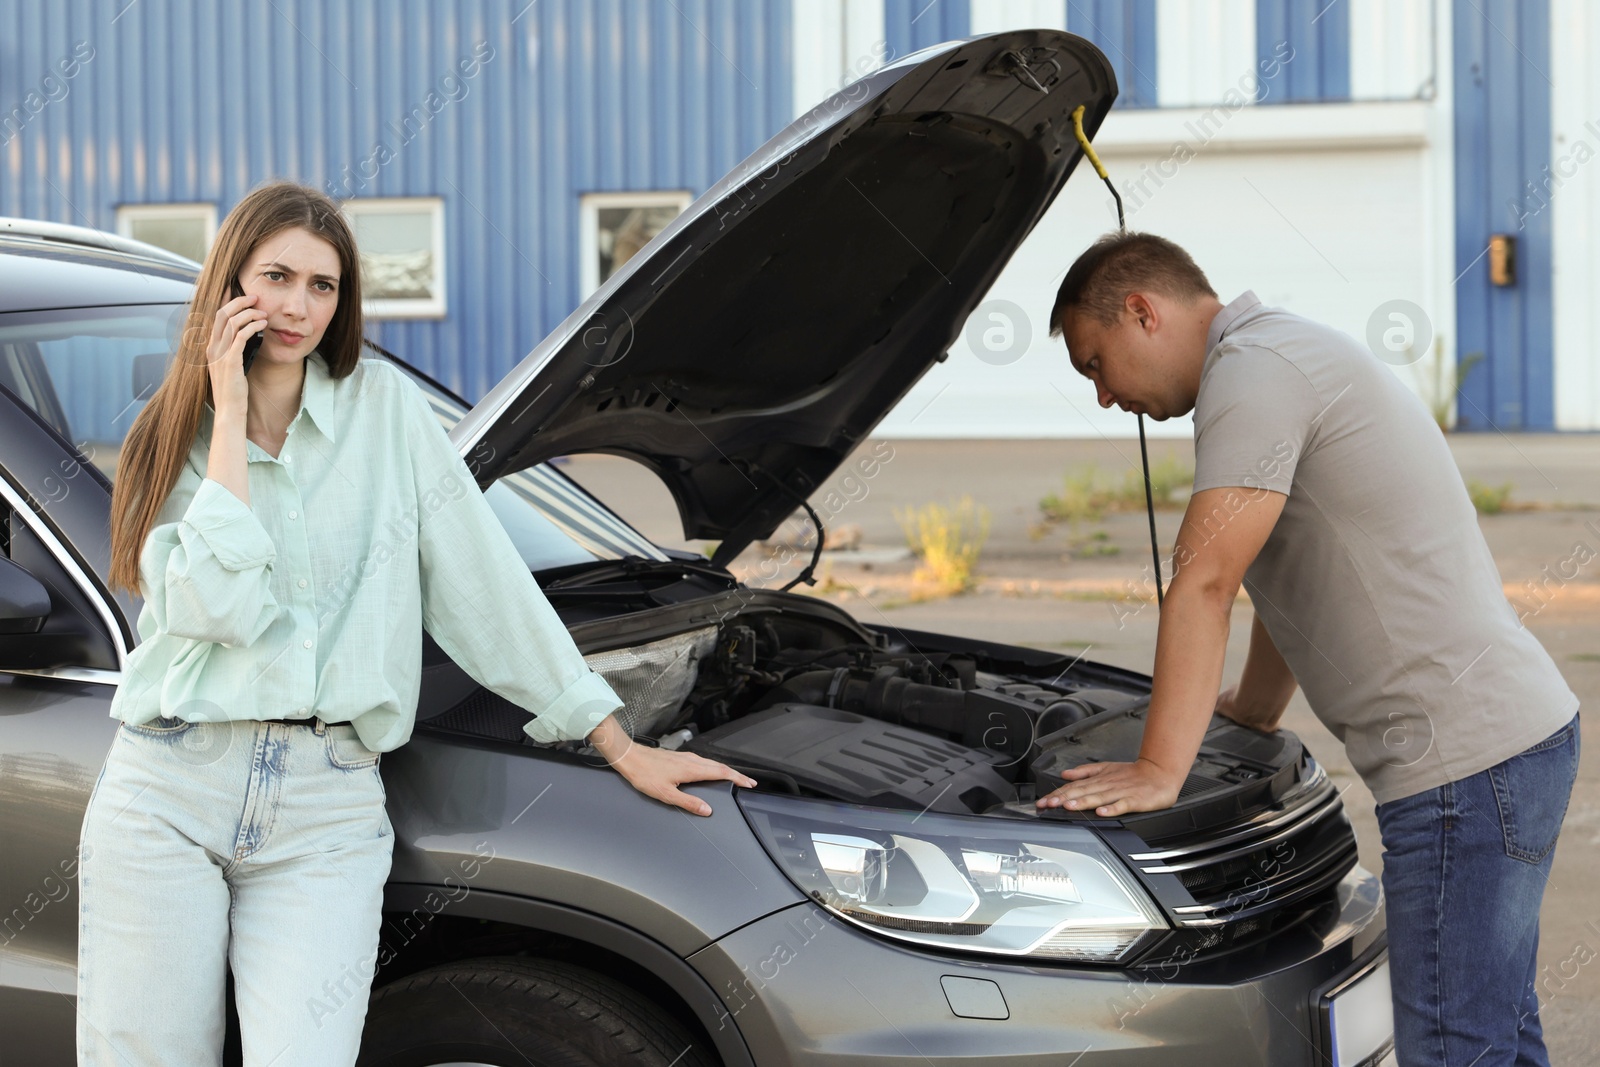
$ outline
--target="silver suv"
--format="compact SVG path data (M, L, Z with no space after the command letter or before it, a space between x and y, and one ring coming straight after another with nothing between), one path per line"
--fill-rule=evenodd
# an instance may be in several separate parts
M422 386L577 645L625 700L628 726L641 743L693 749L752 773L760 789L694 785L716 810L705 820L644 800L581 744L538 745L523 730L531 713L478 686L427 638L416 733L382 763L396 846L361 1064L813 1065L1012 1064L1354 1065L1379 1062L1391 1045L1379 882L1357 863L1356 842L1334 786L1293 734L1259 735L1217 718L1174 808L1112 820L1032 806L1068 766L1134 754L1151 694L1148 676L1017 646L877 625L810 596L738 582L726 564L785 519L843 465L875 462L863 439L947 347L1081 157L1070 115L1081 103L1092 136L1117 93L1108 63L1087 41L1057 31L980 36L917 53L844 89L774 138L694 203L473 407L396 359ZM109 495L123 433L163 373L197 266L147 246L72 227L0 219L0 996L0 1028L13 1061L41 1067L74 1062L77 844L84 807L114 732L108 706L135 635L138 601L106 593ZM585 450L627 455L657 472L678 503L686 536L720 542L711 559L657 547L548 461ZM239 1063L237 1022L229 1022L228 1063Z

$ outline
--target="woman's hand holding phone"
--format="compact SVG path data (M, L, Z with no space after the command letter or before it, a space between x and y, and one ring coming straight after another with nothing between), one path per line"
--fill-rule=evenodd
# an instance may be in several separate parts
M211 338L206 354L212 389L212 405L215 419L208 458L207 477L225 486L246 504L250 504L246 435L248 403L248 386L243 367L243 351L248 341L265 330L267 314L253 307L258 297L240 293L221 306L216 313Z
M267 314L252 306L258 299L255 294L236 296L221 306L216 313L210 342L207 349L207 362L212 384L213 407L219 416L225 412L235 414L242 420L248 404L248 385L244 370L244 350L249 342L259 339L266 329Z

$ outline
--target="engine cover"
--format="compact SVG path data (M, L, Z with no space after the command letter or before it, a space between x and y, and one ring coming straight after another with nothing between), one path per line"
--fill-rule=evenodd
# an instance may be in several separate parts
M743 771L764 784L785 784L796 792L805 791L857 803L963 814L980 813L1016 799L1016 788L995 768L1004 755L975 749L920 731L884 722L841 709L782 702L690 739L683 748Z

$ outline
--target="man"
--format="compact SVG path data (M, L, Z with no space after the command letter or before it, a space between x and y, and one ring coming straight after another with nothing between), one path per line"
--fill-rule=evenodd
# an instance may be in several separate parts
M1175 570L1159 621L1152 697L1139 757L1132 763L1088 764L1062 773L1070 782L1038 801L1108 816L1172 805L1215 711L1249 727L1272 732L1298 684L1375 796L1382 839L1397 1053L1402 1065L1547 1064L1534 985L1539 905L1579 759L1578 699L1503 595L1501 579L1450 451L1429 413L1389 368L1350 336L1242 295L1225 307L1187 252L1154 234L1120 233L1098 239L1068 270L1051 311L1051 335L1063 334L1073 367L1096 384L1100 403L1162 420L1194 410L1195 487L1173 550ZM1242 581L1256 612L1240 684L1218 697L1232 604Z

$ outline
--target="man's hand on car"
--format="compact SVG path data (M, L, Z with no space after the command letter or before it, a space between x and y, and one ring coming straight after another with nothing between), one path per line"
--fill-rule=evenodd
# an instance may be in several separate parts
M1276 717L1270 723L1253 716L1241 709L1238 700L1238 686L1233 686L1222 692L1219 696L1215 711L1220 715L1239 725L1268 735L1275 734L1278 730Z
M1041 809L1063 807L1073 810L1093 809L1097 816L1113 817L1129 812L1157 810L1171 806L1176 800L1187 770L1170 771L1142 757L1132 762L1110 762L1085 764L1060 772L1069 782L1038 800L1035 805Z
M1280 516L1287 494L1225 486L1197 491L1191 497L1175 543L1175 574L1161 606L1151 696L1138 757L1134 762L1089 763L1061 772L1069 783L1036 800L1039 809L1064 807L1106 817L1165 808L1175 803L1210 724L1213 710L1223 707L1225 694L1218 697L1232 607L1245 573ZM1261 688L1259 683L1245 688L1252 693Z
M1095 806L1095 814L1110 817L1130 812L1156 810L1175 803L1185 775L1168 774L1151 761L1142 758L1130 763L1114 762L1086 764L1061 772L1070 782L1035 802L1038 808L1059 807L1082 810ZM1242 711L1238 703L1238 686L1232 686L1220 693L1214 711L1238 725L1270 735L1277 732L1276 720L1267 723Z

